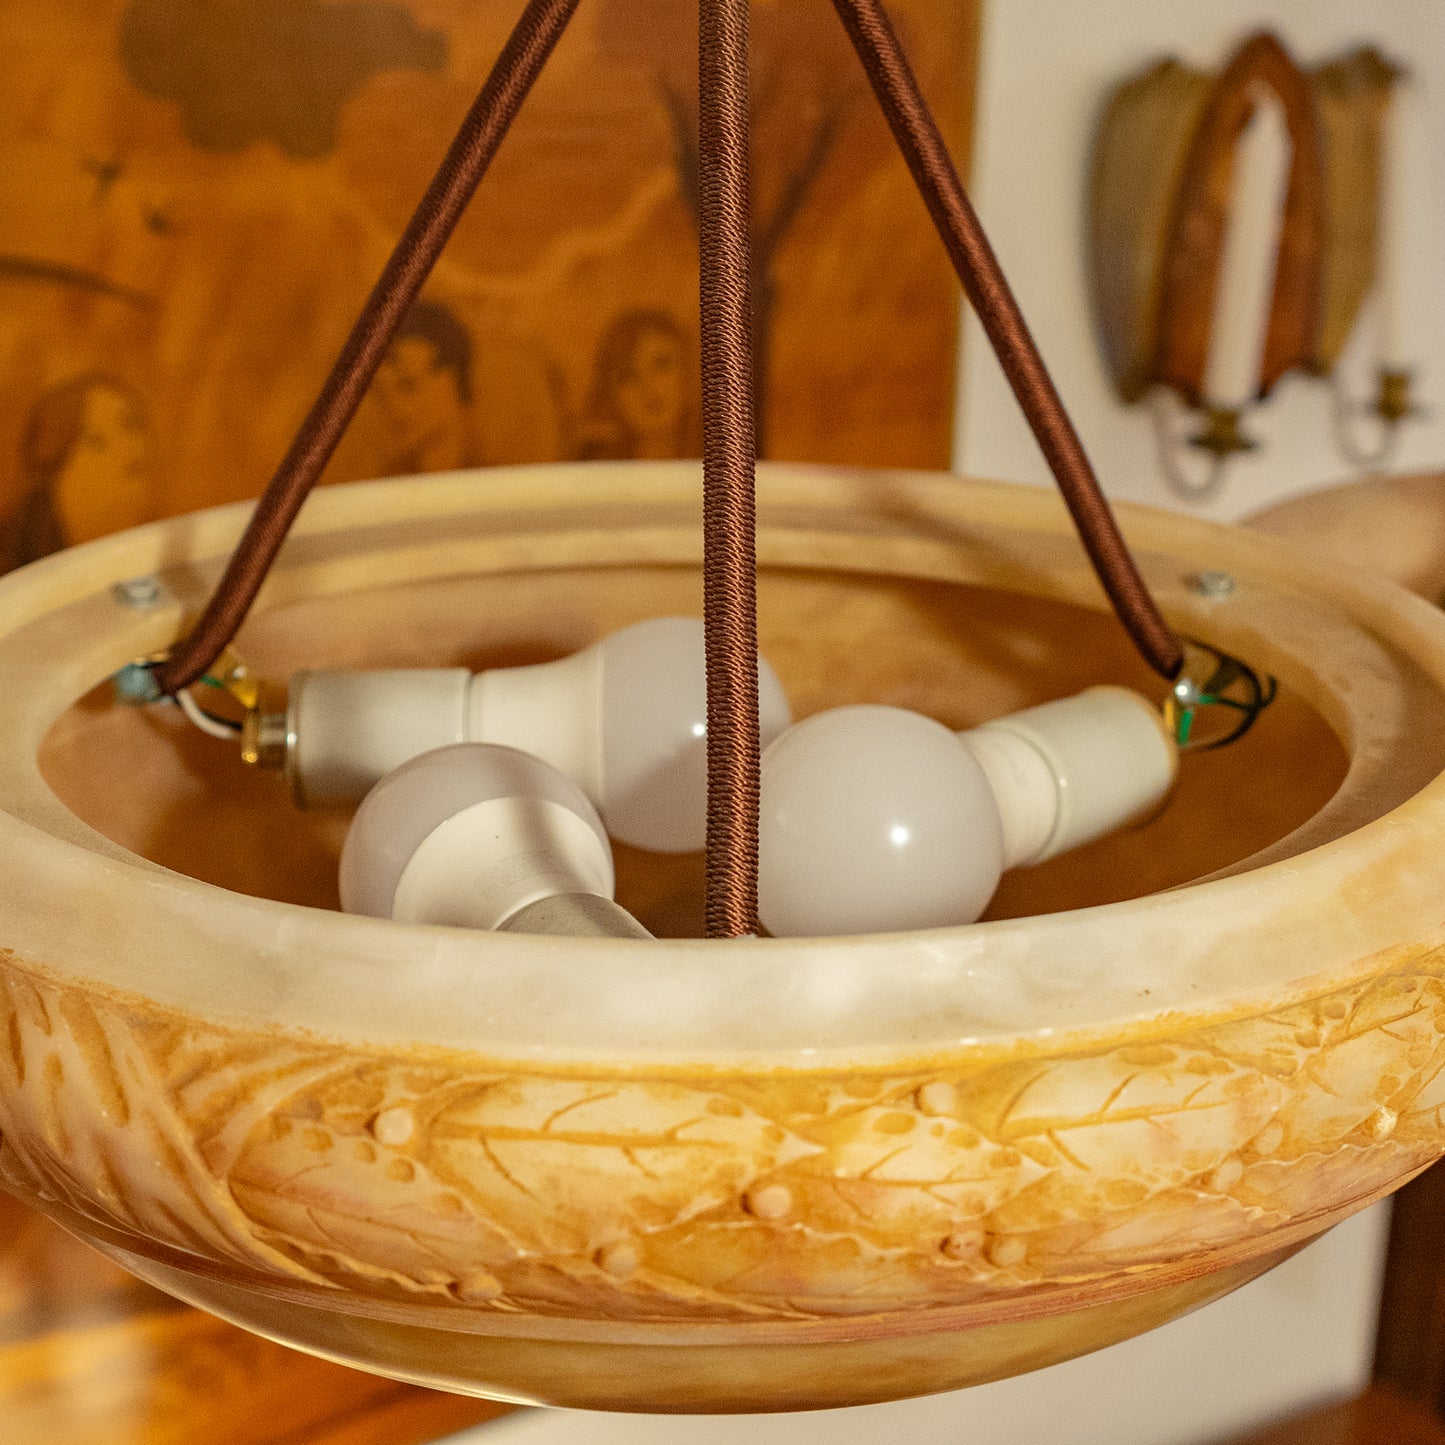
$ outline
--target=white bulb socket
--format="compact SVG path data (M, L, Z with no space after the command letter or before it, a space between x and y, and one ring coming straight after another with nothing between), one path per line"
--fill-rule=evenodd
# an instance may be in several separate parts
M994 720L958 735L988 776L1003 824L1005 868L1037 864L1092 841L1153 812L1171 792L1178 770L1178 749L1168 735L1160 710L1137 692L1120 686L1102 685Z
M691 852L703 847L706 827L706 692L702 621L695 618L658 618L626 627L574 655L554 662L471 674L463 669L360 672L314 671L299 673L292 681L287 725L288 765L295 795L302 806L337 806L355 802L381 777L418 753L462 741L489 742L518 749L546 761L577 783L597 806L611 835L634 846L662 852ZM772 668L759 658L760 729L765 746L792 721L787 699Z
M296 802L303 808L354 805L380 780L407 761L438 748L469 740L467 703L471 675L465 668L357 671L307 670L293 674L289 688L286 730L288 775Z

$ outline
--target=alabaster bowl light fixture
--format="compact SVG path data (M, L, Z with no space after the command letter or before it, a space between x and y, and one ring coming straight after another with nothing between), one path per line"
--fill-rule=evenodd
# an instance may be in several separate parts
M1442 1151L1445 619L1414 597L1244 533L1133 509L1121 531L1101 494L888 26L873 0L835 1L1064 496L940 476L771 466L754 475L747 291L746 3L706 0L701 40L704 461L461 472L328 489L300 508L395 328L567 18L572 0L532 0L263 501L149 526L44 560L0 581L0 1009L0 1182L151 1282L263 1334L388 1375L507 1399L639 1411L770 1411L854 1404L961 1386L1033 1368L1130 1336L1229 1291L1431 1163ZM662 763L635 742L643 724L668 716L684 736ZM638 663L643 633L677 663ZM637 803L660 778L666 810Z
M234 508L148 527L49 559L0 582L0 671L10 698L0 785L0 867L6 891L0 1113L5 1185L162 1288L275 1338L398 1377L509 1398L608 1408L717 1411L842 1405L958 1386L1045 1364L1131 1335L1234 1288L1425 1166L1441 1152L1441 834L1445 827L1445 620L1392 585L1319 567L1267 537L1129 510L1128 533L1171 621L1256 657L1281 680L1280 698L1235 746L1186 758L1172 802L1145 825L1011 878L989 922L897 934L780 940L581 939L411 926L335 913L336 818L294 810L288 791L167 710L115 707L105 681L125 659L161 648L204 597L244 519ZM760 492L762 642L800 715L859 700L903 703L962 728L1090 681L1150 686L1103 604L1059 505L1045 493L928 476L765 467ZM309 507L241 638L248 658L278 677L306 666L502 665L563 655L621 625L689 603L700 580L693 465L637 464L506 472L337 487ZM702 912L697 858L619 851L619 900L658 935L696 930ZM1224 598L1198 590L1201 559L1235 579ZM110 584L155 577L160 595L138 607Z

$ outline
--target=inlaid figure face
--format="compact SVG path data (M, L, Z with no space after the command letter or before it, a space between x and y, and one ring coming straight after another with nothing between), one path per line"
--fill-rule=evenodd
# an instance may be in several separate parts
M670 441L677 431L684 407L684 363L680 338L674 332L650 326L638 335L630 357L617 378L615 393L617 410L622 420L639 438L639 455L647 455L645 443L665 437Z
M19 451L23 491L19 503L0 528L0 569L22 565L62 548L154 519L160 502L152 428L144 404L126 383L100 373L87 373L50 388L33 403L26 418Z
M436 302L418 302L404 319L377 372L372 388L393 442L392 469L399 472L445 470L477 463L471 412L472 341L464 326L448 308Z
M601 338L596 357L583 454L609 457L664 458L678 456L686 450L688 375L688 349L678 323L663 310L629 310L615 317Z

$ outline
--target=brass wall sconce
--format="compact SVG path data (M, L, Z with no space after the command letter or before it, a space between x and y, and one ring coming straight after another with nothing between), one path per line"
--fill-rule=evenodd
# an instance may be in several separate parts
M1259 445L1243 423L1247 411L1269 396L1281 376L1298 369L1331 386L1337 444L1352 464L1375 465L1387 458L1403 421L1417 411L1400 341L1400 254L1404 240L1400 137L1405 71L1368 46L1308 71L1300 68L1276 36L1260 32L1246 40L1216 76L1167 58L1119 85L1107 101L1096 136L1090 181L1089 270L1100 341L1115 391L1125 404L1147 403L1153 413L1164 475L1176 492L1195 502L1217 495L1232 457ZM1377 390L1370 402L1347 397L1336 366L1369 294L1380 297ZM1189 451L1203 455L1203 469L1186 461Z

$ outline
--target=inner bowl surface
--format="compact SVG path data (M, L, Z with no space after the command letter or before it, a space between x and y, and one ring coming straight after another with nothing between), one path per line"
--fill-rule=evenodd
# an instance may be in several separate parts
M760 577L761 649L778 670L799 717L850 703L875 702L910 708L960 729L1103 681L1124 684L1157 698L1164 686L1139 659L1113 617L1091 609L993 588L857 571L772 568ZM338 855L350 813L298 811L282 778L247 768L233 749L199 734L175 709L117 709L106 684L66 711L45 739L40 768L59 798L97 831L146 858L220 887L282 901L335 909ZM280 680L305 667L494 667L552 660L646 616L697 613L702 583L694 566L651 566L530 570L393 585L313 598L269 610L248 628L242 643L249 666ZM1037 867L1008 873L988 917L1003 918L1054 912L1156 893L1242 862L1307 823L1336 792L1347 771L1348 756L1329 726L1293 689L1285 688L1267 719L1235 747L1191 755L1169 804L1148 821ZM659 937L702 936L703 857L650 854L618 845L619 896Z
M1188 762L1179 799L1150 825L1060 869L1018 874L996 907L1005 917L969 928L837 940L593 942L406 928L324 911L339 820L297 820L261 780L214 768L211 750L143 714L118 714L92 692L117 665L169 643L210 586L242 519L235 508L112 538L0 580L0 684L16 702L0 757L1 926L0 1176L157 1283L264 1332L368 1367L459 1389L612 1408L798 1408L942 1389L1046 1363L1138 1331L1233 1287L1436 1158L1442 1135L1440 924L1445 621L1395 588L1313 565L1264 538L1122 508L1143 567L1172 622L1279 675L1285 698L1238 749ZM1152 685L1129 658L1053 496L944 478L768 468L761 479L764 645L802 712L860 697L918 707L958 726L1102 679ZM634 617L695 608L699 515L695 468L664 464L523 470L336 488L314 497L240 646L278 673L301 663L510 662L559 655ZM685 933L695 918L696 864L626 858L624 886L651 920ZM110 582L157 572L167 597L150 613L117 604ZM1233 574L1233 594L1206 598L1189 580L1203 568Z

